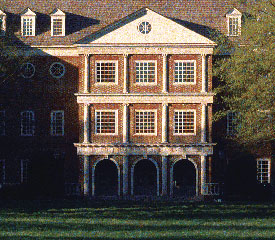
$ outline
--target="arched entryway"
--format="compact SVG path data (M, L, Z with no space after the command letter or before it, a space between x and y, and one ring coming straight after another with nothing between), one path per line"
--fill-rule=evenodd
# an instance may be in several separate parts
M120 174L119 167L116 162L113 161L108 159L104 159L95 163L92 174L92 189L93 195L98 196L112 196L119 195L120 190L119 185L120 187L120 182L119 178Z
M171 184L170 188L171 194L172 195L176 197L182 197L187 198L195 196L197 193L197 165L192 162L186 159L182 159L182 160L177 161L173 164L172 165L170 174Z
M154 196L160 195L159 194L159 171L157 163L155 161L148 159L143 159L138 161L132 166L131 173L131 190L132 195Z

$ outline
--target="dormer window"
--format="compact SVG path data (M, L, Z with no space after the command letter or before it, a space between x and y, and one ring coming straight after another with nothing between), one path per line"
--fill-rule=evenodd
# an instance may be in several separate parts
M51 15L51 35L54 36L65 36L65 13L63 12L59 9L55 9L50 15Z
M6 14L2 11L0 9L0 36L4 36L6 31Z
M21 30L22 36L35 36L36 17L36 14L28 8L21 14Z
M235 8L231 10L226 14L227 22L228 36L239 36L241 33L241 19L242 15L240 11L239 11Z

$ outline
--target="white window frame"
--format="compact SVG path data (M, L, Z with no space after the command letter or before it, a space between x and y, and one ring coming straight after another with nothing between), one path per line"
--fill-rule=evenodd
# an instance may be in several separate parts
M64 136L64 110L53 110L52 109L51 114L50 118L51 116L50 131L50 135L53 136ZM56 121L56 113L62 113L62 132L61 134L57 133L56 132L56 124L57 126Z
M29 16L27 17L22 17L21 22L22 36L26 37L31 36L35 36L35 17ZM24 30L25 30L24 26L24 22L25 20L29 20L29 21L31 20L32 21L31 24L31 31L32 29L31 33L26 34Z
M196 64L196 60L175 60L174 63L174 73L172 74L174 74L173 78L174 76L173 84L176 85L195 85L197 81L197 77L196 72L197 68ZM194 63L194 82L176 82L176 63Z
M102 109L100 110L95 110L95 134L98 135L118 135L118 110ZM115 114L115 133L101 133L97 132L97 128L98 124L99 124L97 119L98 113L102 113L100 112L114 112Z
M57 37L61 36L65 36L65 15L64 17L62 16L54 16L52 17L51 18L51 36ZM54 34L54 21L57 20L61 20L61 25L62 23L61 29L61 33L59 34Z
M20 120L21 128L20 130L21 136L34 136L35 132L35 115L34 111L21 111L20 116ZM29 129L31 130L27 133L24 133L23 130L23 118L22 118L24 113L32 114L31 115L31 117L29 117L28 124L29 124L28 129Z
M268 184L270 183L271 177L271 159L267 158L260 158L256 160L257 162L257 180L259 183ZM268 166L267 172L264 173L262 170L263 170L262 165L263 162L267 162ZM267 174L267 181L264 180L264 178L263 174Z
M227 115L227 121L226 130L227 136L234 136L234 135L236 131L236 126L237 128L236 124L234 125L235 120L236 122L236 117L237 113L235 112L228 112Z
M241 21L242 13L235 8L233 9L232 9L226 14L227 22L227 35L230 36L234 36L232 37L239 36L241 35ZM235 34L230 33L230 19L234 19L237 20L237 25L238 23L237 29L237 33Z
M29 160L27 159L21 159L20 164L20 182L23 183L28 183L29 179ZM27 166L27 168L24 167Z
M6 114L5 110L1 110L0 112L0 122L1 120L0 125L2 125L3 129L3 130L4 131L0 132L0 136L5 136L6 134ZM1 118L2 116L3 118L2 120Z
M0 17L1 21L0 26L0 36L5 36L6 30L6 14L2 11L0 9Z
M96 60L95 63L95 84L102 85L112 85L116 84L117 86L118 82L118 60ZM115 82L99 82L97 76L97 63L115 63Z
M5 161L6 160L2 159L1 158L0 163L2 166L2 174L4 175L0 176L0 178L2 178L2 184L4 185L6 182L6 170ZM0 187L1 189L1 185Z
M138 85L156 85L157 83L157 60L136 60L135 63L135 82L134 83ZM136 63L155 63L154 72L155 78L154 82L138 82L136 81L137 79L137 74Z
M139 110L135 110L135 117L134 115L135 120L134 131L134 135L144 135L157 136L157 128L158 130L157 123L157 109L137 109ZM136 113L139 112L154 112L154 118L155 116L154 123L155 128L153 133L137 133L136 130L137 123L136 120Z
M173 124L173 134L176 136L195 136L196 134L197 127L195 126L197 125L196 122L196 110L194 109L174 109ZM176 112L193 112L194 114L194 132L192 133L177 133L175 132L176 128L175 115Z

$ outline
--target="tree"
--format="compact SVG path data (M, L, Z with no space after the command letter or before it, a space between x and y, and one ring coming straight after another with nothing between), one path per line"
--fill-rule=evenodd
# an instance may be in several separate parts
M238 41L230 41L223 37L219 38L220 45L217 51L231 51L230 57L222 58L215 63L215 74L222 83L217 89L218 96L222 103L222 109L216 113L215 118L219 119L224 116L230 111L235 112L237 117L235 121L236 131L234 138L237 142L248 145L271 141L275 139L275 61L275 0L258 0L256 1L250 1L248 5L246 0L248 14L245 15L241 31L241 35Z

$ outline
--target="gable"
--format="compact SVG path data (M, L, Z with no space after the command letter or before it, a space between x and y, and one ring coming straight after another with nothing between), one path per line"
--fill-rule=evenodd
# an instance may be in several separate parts
M157 13L149 9L144 8L115 23L94 34L91 35L83 41L79 43L92 44L163 44L193 44L214 45L215 43L209 39ZM149 29L149 33L142 33L141 29L144 29L144 22L147 26L145 28Z

